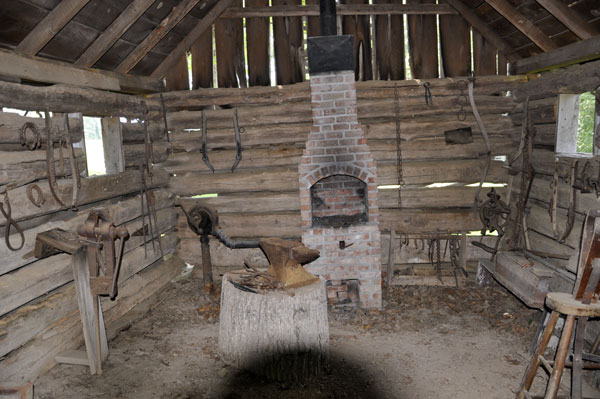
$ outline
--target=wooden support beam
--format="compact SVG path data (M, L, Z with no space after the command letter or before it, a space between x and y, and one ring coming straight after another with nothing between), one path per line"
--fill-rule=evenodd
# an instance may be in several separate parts
M557 0L536 0L541 5L557 19L561 22L575 34L582 39L588 39L596 35L600 34L600 31L590 24L575 11L570 8L564 3Z
M588 61L600 58L600 35L592 38L580 41L557 49L547 53L543 53L530 57L518 60L510 65L511 74L535 73Z
M110 71L75 67L71 64L32 56L21 55L7 50L0 49L0 75L18 78L24 80L48 83L61 83L104 90L137 93L154 93L163 91L163 85L159 80L146 77L127 75Z
M470 8L461 0L446 0L453 7L464 17L467 22L473 26L483 37L489 41L503 53L509 61L513 61L517 59L514 53L514 51L507 42L503 39L492 29Z
M555 43L529 19L522 14L506 0L486 0L487 3L495 9L542 50L546 52L558 48L557 44Z
M78 66L90 67L96 63L131 26L135 23L154 2L154 0L134 0L111 24L85 51L77 60L74 64Z
M164 19L161 22L120 64L115 70L122 73L127 73L137 65L152 48L178 24L191 10L200 0L185 0L177 6L173 8L170 14ZM191 47L191 43L186 49Z
M221 0L212 7L212 8L198 23L167 57L162 62L153 72L150 76L153 78L162 78L167 72L179 59L198 39L206 30L210 28L220 15L232 4L234 0Z
M420 14L449 15L455 15L458 13L453 8L445 4L416 4L412 5L394 4L337 4L337 15L387 15ZM305 6L295 5L284 5L280 6L260 7L232 7L226 10L219 18L242 18L267 17L320 16L319 5L309 5Z
M23 39L16 48L17 51L29 55L36 55L80 10L87 4L89 0L63 0Z

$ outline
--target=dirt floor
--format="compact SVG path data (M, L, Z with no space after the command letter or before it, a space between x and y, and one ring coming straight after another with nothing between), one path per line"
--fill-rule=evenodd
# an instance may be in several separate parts
M59 365L35 382L35 397L39 399L62 398L128 398L132 399L165 398L308 398L458 398L462 399L513 398L529 359L528 349L536 328L538 312L526 308L515 298L500 287L481 288L471 283L460 289L449 287L393 287L384 297L384 309L380 311L335 308L330 310L331 362L329 370L325 375L302 384L270 382L230 367L221 360L217 351L218 334L219 296L205 294L200 280L189 278L170 283L159 295L160 300L147 315L122 332L109 344L111 352L102 376L90 376L86 367ZM562 394L567 396L570 377L568 371L563 378ZM540 371L534 386L542 388L545 381ZM585 396L600 396L587 386L584 391Z

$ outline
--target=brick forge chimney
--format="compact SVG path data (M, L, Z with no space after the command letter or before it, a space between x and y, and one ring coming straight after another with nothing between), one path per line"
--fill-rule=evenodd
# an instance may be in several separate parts
M308 49L313 125L309 134L299 168L299 184L302 226L302 239L304 244L321 252L321 257L305 267L313 274L322 276L327 280L328 300L333 304L351 304L367 308L380 308L382 303L381 292L381 257L377 179L376 165L367 144L366 136L358 121L353 54L353 36L322 36L308 38Z

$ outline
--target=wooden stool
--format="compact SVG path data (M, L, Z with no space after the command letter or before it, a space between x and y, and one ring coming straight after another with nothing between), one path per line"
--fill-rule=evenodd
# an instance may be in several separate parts
M551 374L547 388L545 398L556 398L566 361L568 350L576 319L578 320L578 328L577 335L583 337L586 322L588 317L600 317L600 303L584 304L580 301L576 300L572 294L564 293L548 293L546 300L546 304L552 311L550 318L525 374L517 398L524 399L529 396L529 390L536 375L539 366L541 365ZM566 316L566 320L554 362L547 361L543 356L556 325L558 318L561 314ZM579 348L575 348L574 355L573 373L581 375L581 368L585 368L581 359L582 350L577 353ZM579 387L572 386L574 399L577 391L581 392L580 379L578 380Z
M546 390L545 399L556 399L563 371L565 366L572 367L572 376L571 395L572 399L581 399L582 393L582 368L593 368L598 369L598 365L594 363L583 363L583 357L584 335L588 317L600 317L600 304L598 300L600 289L600 211L591 209L586 218L582 239L576 280L573 294L563 293L548 293L545 300L546 307L552 311L551 316L528 366L517 395L517 399L528 399L532 397L529 391L540 364L551 374ZM565 315L566 319L554 362L549 361L543 357L560 315ZM566 360L576 320L577 320L577 330L573 350L573 361L567 365ZM596 356L585 355L590 360Z

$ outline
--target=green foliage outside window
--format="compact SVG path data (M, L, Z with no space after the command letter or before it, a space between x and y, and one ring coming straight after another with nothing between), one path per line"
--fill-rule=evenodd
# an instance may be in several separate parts
M591 92L581 94L580 101L578 125L577 140L577 152L588 153L593 153L593 147L594 126L595 110L595 97Z

